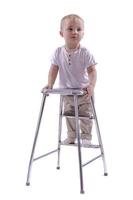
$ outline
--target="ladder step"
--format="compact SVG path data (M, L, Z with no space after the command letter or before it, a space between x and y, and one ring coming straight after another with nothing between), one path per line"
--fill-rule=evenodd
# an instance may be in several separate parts
M94 116L85 116L79 115L78 118L81 119L94 119ZM75 118L75 115L72 115L68 114L70 115L64 114L61 116L68 118Z
M84 145L80 144L81 147L86 148L100 148L100 145L91 144L89 145ZM62 145L69 146L78 146L78 143L70 144L64 144L63 142L59 143Z

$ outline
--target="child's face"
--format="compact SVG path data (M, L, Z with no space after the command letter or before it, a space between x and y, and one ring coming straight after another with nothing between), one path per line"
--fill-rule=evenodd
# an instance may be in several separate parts
M84 32L84 25L82 21L83 20L77 19L79 18L76 18L72 19L66 19L64 20L62 30L61 29L60 34L63 38L64 37L65 42L66 46L67 46L71 48L76 48L79 44L82 38L83 38Z

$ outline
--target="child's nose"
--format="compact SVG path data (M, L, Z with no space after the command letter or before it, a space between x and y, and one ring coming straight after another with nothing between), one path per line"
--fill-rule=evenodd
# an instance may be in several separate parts
M73 32L73 34L77 34L78 33L77 29L74 29Z

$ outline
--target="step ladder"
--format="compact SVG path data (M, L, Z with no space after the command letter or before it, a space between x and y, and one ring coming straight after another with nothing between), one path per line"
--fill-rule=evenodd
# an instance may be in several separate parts
M33 162L44 157L56 152L58 153L57 165L57 169L60 169L60 155L61 145L64 145L61 140L62 128L62 119L64 116L66 117L75 118L77 142L76 144L68 144L71 146L76 146L78 150L79 165L80 185L80 193L84 194L83 177L83 173L82 168L92 162L101 157L103 162L104 176L108 176L105 158L104 150L101 137L99 126L96 113L93 97L91 97L92 114L91 119L95 121L96 132L97 134L98 143L97 145L93 145L93 144L87 146L83 146L80 141L79 122L80 119L90 119L90 117L79 116L78 111L78 96L84 95L86 91L79 89L60 89L56 88L58 89L48 89L43 91L43 96L41 104L40 111L36 128L34 141L33 144L32 150L29 163L27 177L26 185L29 186L30 184L30 178L32 166ZM56 94L60 95L59 117L59 126L58 141L58 145L57 149L40 156L34 159L34 155L37 141L39 133L39 130L43 113L45 103L47 95L48 96L52 94ZM75 114L75 116L71 116L67 115L67 116L63 114L64 96L66 95L72 95L74 100ZM99 148L100 150L100 154L95 157L84 164L82 164L82 160L81 149L82 147L89 148Z

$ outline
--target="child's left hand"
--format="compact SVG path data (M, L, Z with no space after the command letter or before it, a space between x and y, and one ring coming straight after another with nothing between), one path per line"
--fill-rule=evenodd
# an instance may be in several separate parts
M94 87L91 83L87 88L87 92L89 97L91 97L93 95L94 91Z

